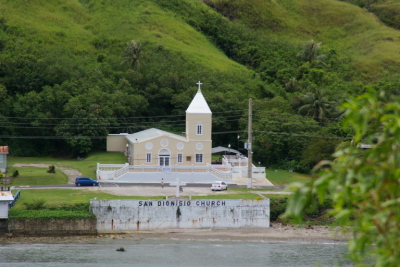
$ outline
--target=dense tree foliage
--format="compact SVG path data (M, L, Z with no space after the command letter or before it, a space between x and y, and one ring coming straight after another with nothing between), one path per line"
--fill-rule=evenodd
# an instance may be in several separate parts
M400 172L400 106L397 98L390 102L384 93L377 94L365 94L351 100L343 106L346 107L345 126L354 129L354 136L350 145L345 146L335 153L336 160L330 162L325 161L316 166L316 170L324 169L318 179L314 180L307 186L296 185L297 190L287 210L287 214L300 217L304 209L316 206L318 199L321 203L327 198L332 198L334 203L332 214L345 226L351 225L354 233L353 238L349 243L349 250L354 261L364 266L400 266L400 254L398 248L400 244L399 234L400 210L399 206L400 194L399 176ZM363 143L371 144L371 148L364 150L359 146ZM375 256L368 259L368 255Z

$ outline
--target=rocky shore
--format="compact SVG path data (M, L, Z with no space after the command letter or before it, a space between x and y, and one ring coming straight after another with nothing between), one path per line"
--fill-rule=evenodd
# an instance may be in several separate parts
M338 228L333 228L326 226L298 227L272 223L270 228L254 228L210 229L167 229L146 231L130 232L108 233L99 233L98 235L90 236L37 237L14 237L11 235L7 235L0 238L1 243L15 242L18 243L48 243L89 242L99 238L112 239L130 239L134 240L149 239L167 239L190 240L208 240L231 241L245 241L250 242L254 241L273 242L291 242L320 243L347 242L350 237L349 233L345 234Z

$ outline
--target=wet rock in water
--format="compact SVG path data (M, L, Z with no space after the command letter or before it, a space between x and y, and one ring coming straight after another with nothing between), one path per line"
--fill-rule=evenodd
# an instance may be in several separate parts
M122 247L119 248L115 251L121 252L125 252L125 249Z

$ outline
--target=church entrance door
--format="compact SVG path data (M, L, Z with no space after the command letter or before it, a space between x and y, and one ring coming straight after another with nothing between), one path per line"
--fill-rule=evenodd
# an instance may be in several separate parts
M167 149L161 149L159 152L159 166L163 167L168 166L170 166L170 154L171 154L169 150Z
M162 166L170 166L170 155L160 155L159 158L159 165Z

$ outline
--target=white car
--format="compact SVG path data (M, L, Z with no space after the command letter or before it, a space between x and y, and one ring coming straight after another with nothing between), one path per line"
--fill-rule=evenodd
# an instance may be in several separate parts
M220 190L218 191L226 190L228 189L228 185L224 182L220 181L217 181L211 185L211 190L213 191Z

